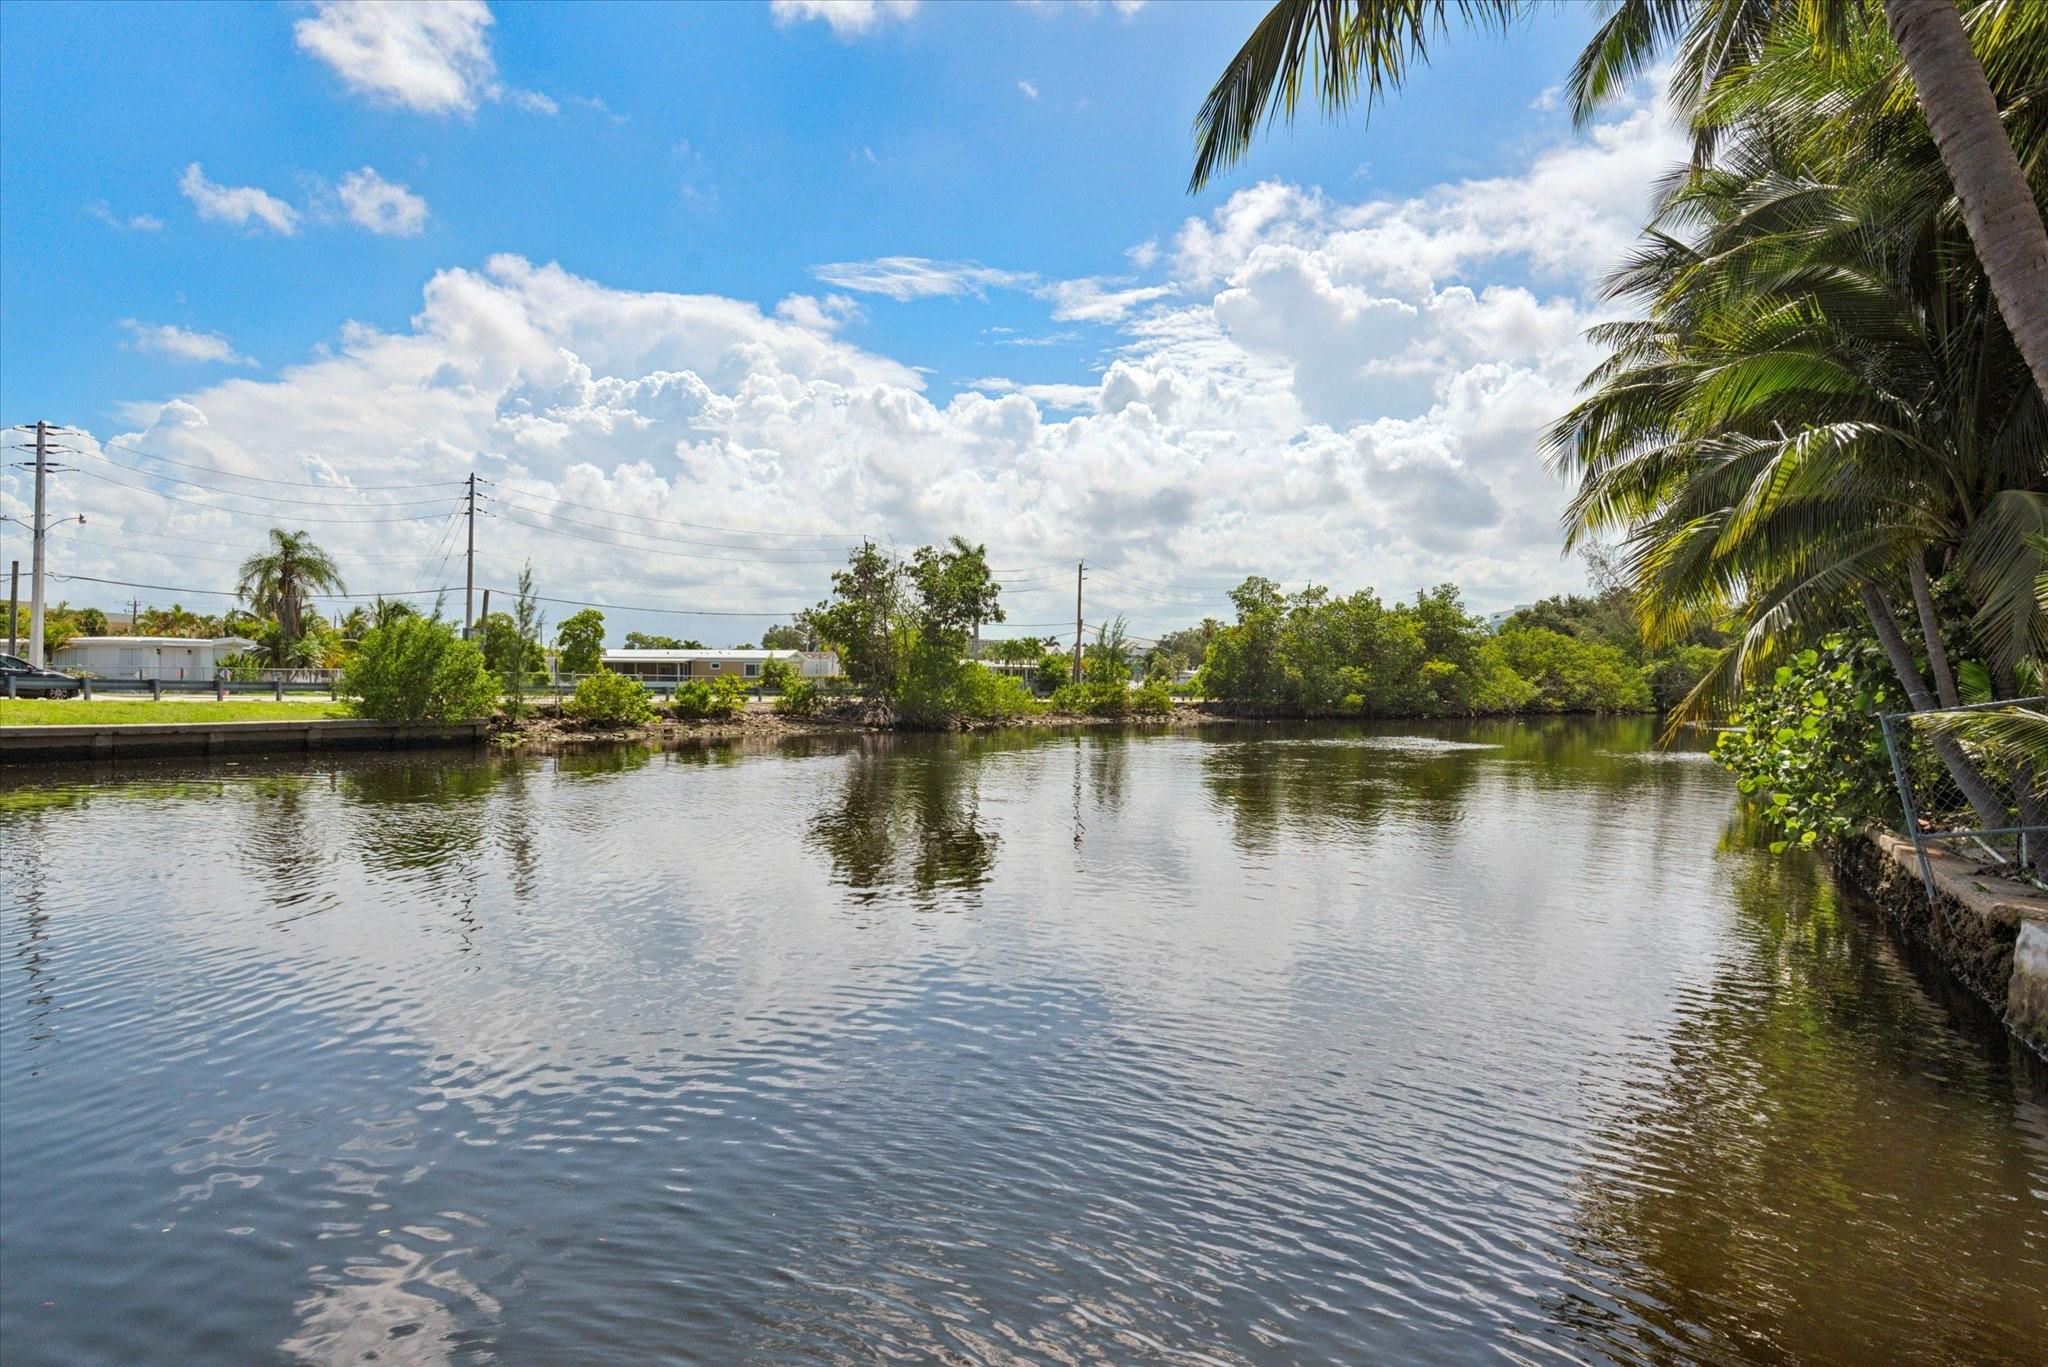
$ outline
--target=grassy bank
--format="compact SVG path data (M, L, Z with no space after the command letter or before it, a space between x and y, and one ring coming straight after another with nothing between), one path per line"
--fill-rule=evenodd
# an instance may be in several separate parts
M323 700L302 702L235 699L226 700L106 701L31 699L0 700L0 726L57 725L110 725L274 721L299 721L350 716L347 705Z

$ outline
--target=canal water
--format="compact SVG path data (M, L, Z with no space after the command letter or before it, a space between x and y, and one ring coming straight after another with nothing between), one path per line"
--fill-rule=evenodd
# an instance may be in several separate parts
M2040 1361L2048 1341L2048 1083L1983 1012L1907 955L1813 863L1756 849L1725 776L1700 754L1655 750L1647 722L1565 722L895 739L544 759L431 755L0 773L0 1351L9 1363L849 1361L1083 1362Z

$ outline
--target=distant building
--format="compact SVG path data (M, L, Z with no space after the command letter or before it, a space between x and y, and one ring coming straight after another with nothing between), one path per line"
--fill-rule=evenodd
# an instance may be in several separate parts
M77 636L64 643L53 653L52 668L107 679L213 680L223 659L257 648L256 642L240 637L194 638L143 636Z
M1484 624L1488 631L1497 633L1513 615L1532 608L1534 604L1520 604L1513 607L1486 615L1483 619Z
M806 678L835 677L841 672L836 652L760 649L616 649L603 652L603 664L615 672L651 683L666 683L734 677L750 682L758 680L767 660L783 660Z

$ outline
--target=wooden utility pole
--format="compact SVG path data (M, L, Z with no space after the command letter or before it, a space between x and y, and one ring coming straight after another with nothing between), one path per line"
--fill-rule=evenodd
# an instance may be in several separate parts
M467 495L468 544L466 559L465 606L464 640L472 635L473 622L472 611L473 605L476 499L476 476L473 470L467 478Z
M481 611L477 620L479 629L487 621L490 614L490 598L491 592L489 588L482 590Z
M1082 588L1085 570L1085 561L1077 562L1076 595L1076 620L1072 672L1073 682L1080 683L1083 677L1082 655L1083 649L1083 621Z

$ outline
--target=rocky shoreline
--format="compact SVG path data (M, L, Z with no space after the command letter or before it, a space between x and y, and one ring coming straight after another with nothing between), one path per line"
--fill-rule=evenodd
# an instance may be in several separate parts
M807 717L782 715L766 707L751 706L734 718L690 721L664 716L645 724L608 727L590 726L545 710L518 722L500 718L492 725L491 740L495 747L515 753L549 754L567 750L621 744L663 747L736 740L902 733L906 730L882 718L850 711ZM1179 730L1203 727L1267 724L1279 719L1236 716L1212 710L1205 704L1177 703L1170 714L1112 717L1067 713L1038 713L997 721L964 720L947 729L956 733L1030 729L1059 730Z

